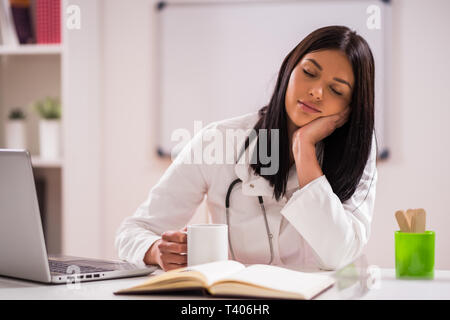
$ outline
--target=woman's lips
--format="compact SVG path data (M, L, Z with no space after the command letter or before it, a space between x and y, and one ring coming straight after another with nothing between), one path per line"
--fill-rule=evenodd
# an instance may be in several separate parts
M314 109L306 105L300 101L297 101L297 105L304 111L310 113L320 113L321 111Z

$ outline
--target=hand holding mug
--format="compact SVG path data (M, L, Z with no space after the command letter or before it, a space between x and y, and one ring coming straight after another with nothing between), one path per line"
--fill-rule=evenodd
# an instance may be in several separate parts
M194 224L177 231L167 231L162 234L162 238L154 243L147 252L143 261L148 264L157 264L165 271L206 263L217 261L228 260L228 228L226 224Z
M186 236L187 226L181 230L175 231L167 231L163 233L161 239L156 241L150 248L144 260L147 264L157 264L165 271L167 271L188 266L187 265L187 234Z

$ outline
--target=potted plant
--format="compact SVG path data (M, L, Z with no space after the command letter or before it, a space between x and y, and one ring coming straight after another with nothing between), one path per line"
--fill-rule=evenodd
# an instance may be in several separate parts
M12 109L9 113L7 122L5 127L6 131L5 133L6 143L6 149L26 149L26 128L25 115L23 111L18 107Z
M39 123L39 134L40 154L41 158L50 159L58 159L61 155L61 105L59 98L47 97L45 99L34 102L34 107L41 119Z

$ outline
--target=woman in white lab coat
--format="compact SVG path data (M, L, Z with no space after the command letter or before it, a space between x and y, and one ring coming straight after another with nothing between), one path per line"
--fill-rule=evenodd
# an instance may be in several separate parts
M319 268L329 270L336 269L352 261L360 255L369 238L375 199L375 188L377 179L376 160L376 143L374 131L374 60L366 40L344 26L331 26L316 30L303 39L286 57L281 66L275 88L269 103L257 112L213 123L201 130L183 149L151 191L147 199L132 216L124 220L117 233L116 244L120 258L139 264L158 264L164 271L186 266L187 251L185 227L205 196L212 223L228 223L229 231L230 257L246 264L267 263L299 269ZM192 156L213 137L226 138L222 142L233 149L232 157L228 151L224 162L215 162ZM227 133L236 131L257 132L255 139L245 139L246 143L231 142ZM257 152L258 148L271 150L269 163ZM260 132L271 132L262 140ZM229 210L224 207L228 192Z

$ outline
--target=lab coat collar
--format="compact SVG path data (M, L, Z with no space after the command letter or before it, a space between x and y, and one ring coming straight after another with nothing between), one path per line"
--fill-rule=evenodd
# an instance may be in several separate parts
M248 148L242 154L238 159L234 169L235 173L242 181L242 190L243 194L251 196L267 196L271 197L274 193L273 188L270 184L268 180L256 174L250 166L250 156L254 153L257 141L257 139L253 139ZM289 191L293 189L298 189L299 185L295 166L292 166L290 170L286 188L286 191Z
M234 171L237 177L242 180L242 193L249 196L273 196L273 188L267 180L256 174L250 166L250 161L251 157L248 155L253 155L256 145L258 139L253 139L249 146L241 156L238 155L238 159L234 167ZM300 188L298 183L297 170L293 164L289 171L289 175L286 187L286 193L290 193L292 190L296 190ZM323 154L323 140L316 144L316 155L320 165L322 168Z

